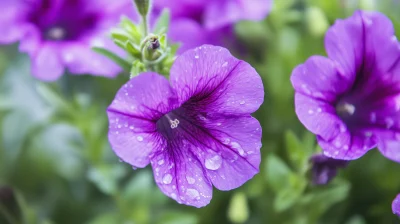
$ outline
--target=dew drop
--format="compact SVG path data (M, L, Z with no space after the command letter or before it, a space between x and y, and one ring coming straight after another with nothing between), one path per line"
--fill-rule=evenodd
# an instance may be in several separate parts
M129 129L133 130L134 128L134 126L130 126Z
M158 165L163 165L164 164L164 160L162 159L158 161Z
M166 174L165 176L164 174L163 180L162 180L164 184L170 184L172 181L172 175L170 174Z
M199 55L195 55L195 58L198 59L199 59Z
M245 101L243 100L239 102L240 105L244 105L245 103Z
M228 64L228 62L224 62L222 65L222 67L226 67Z
M238 151L241 156L245 156L245 153L243 149L240 144L236 142L232 142L231 144L232 148L233 148L237 150L238 150Z
M137 139L139 142L143 141L143 137L142 136L138 136Z
M174 193L173 193L170 195L171 197L172 198L175 200L177 199L177 195Z
M210 170L216 170L220 168L222 163L222 160L220 156L219 155L215 155L211 157L206 159L205 163L205 167Z
M199 192L197 190L193 189L187 189L186 194L192 199L198 198L199 196Z
M193 177L187 176L186 175L186 179L189 184L194 184L195 183L195 179Z

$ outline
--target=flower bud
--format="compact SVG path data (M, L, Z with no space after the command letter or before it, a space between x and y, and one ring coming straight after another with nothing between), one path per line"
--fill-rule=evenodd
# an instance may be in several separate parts
M316 154L311 157L310 160L312 163L312 176L313 174L312 180L313 184L318 185L324 185L329 183L337 174L337 170L340 168L345 168L348 164L350 162L343 160L338 160L327 157L321 154Z
M150 0L134 0L136 6L139 13L142 17L146 17L148 13L149 10Z

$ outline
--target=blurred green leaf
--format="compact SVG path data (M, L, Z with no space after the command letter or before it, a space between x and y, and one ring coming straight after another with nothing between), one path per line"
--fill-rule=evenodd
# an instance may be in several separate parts
M124 71L128 71L130 70L130 66L129 62L122 58L116 54L104 48L96 47L91 48L96 52L107 57L113 61L124 69ZM124 45L125 47L125 44Z
M295 204L300 198L307 185L307 182L305 178L301 176L295 175L291 175L289 179L289 185L288 185L284 188L283 188L278 192L274 202L274 207L277 212L281 212L286 210Z
M196 224L198 223L198 219L196 216L196 215L190 213L177 211L167 211L158 219L160 220L156 223L163 224Z
M278 192L285 188L289 183L289 179L290 177L293 173L290 169L285 163L285 162L275 155L271 153L267 156L266 161L266 177L268 181L268 183L272 188L275 192Z
M83 159L80 150L83 144L83 138L80 132L74 127L65 123L58 123L49 126L35 136L32 144L33 148L28 152L33 161L37 161L37 165L46 167L54 171L59 175L69 180L80 178L84 168Z
M95 167L93 167L89 170L88 175L89 180L91 180L100 190L106 194L116 194L118 189L118 181L125 175L127 170L125 168L122 164L111 165L107 164L102 164Z
M156 34L162 34L166 32L167 32L169 24L170 18L170 14L169 9L165 8L164 8L161 13L161 14L158 18L154 26L154 28L153 32Z
M238 192L233 195L230 202L228 209L228 216L229 220L233 223L244 223L248 220L249 216L249 211L247 199L246 195L242 192Z

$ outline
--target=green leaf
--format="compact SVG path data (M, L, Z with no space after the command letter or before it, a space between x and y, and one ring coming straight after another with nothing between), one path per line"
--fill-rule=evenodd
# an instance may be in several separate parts
M129 71L130 69L130 63L120 57L114 53L106 49L98 47L93 47L92 49L96 52L105 56L112 60L116 63L123 68L124 71Z
M289 176L289 184L285 186L287 187L281 189L278 193L277 196L274 201L274 208L277 212L281 212L286 210L288 209L296 203L300 198L304 191L306 186L307 186L307 180L303 177L299 175L293 175L295 174Z
M125 47L126 45L126 50L134 57L138 59L142 58L141 57L140 47L129 41L127 43L126 41Z
M291 163L299 172L299 173L304 174L308 169L309 159L312 154L314 146L310 147L308 143L303 143L292 131L288 130L287 132L286 130L285 136L286 148L289 159Z
M135 43L140 44L140 43L142 36L141 32L139 27L131 21L128 17L124 16L123 16L121 20L120 25L129 35L130 37Z
M280 158L273 154L269 154L267 158L266 159L266 176L268 183L272 188L275 192L278 192L285 188L289 183L289 179L290 177L293 173L287 165Z
M86 223L88 224L106 224L117 223L121 223L120 217L121 216L117 213L110 212L110 213L101 214L90 221Z
M247 202L247 198L245 194L242 192L238 192L233 195L230 202L228 209L228 216L229 220L233 223L244 223L248 220L249 216L249 210Z
M145 65L141 62L137 60L133 62L130 72L130 78L132 78L136 76L145 71L146 71L146 69Z
M84 140L80 132L77 128L66 123L58 123L49 126L35 136L32 143L32 147L29 151L29 157L35 163L37 168L49 171L53 171L58 175L68 180L75 180L83 177L81 175L84 169L83 159L81 153L81 148L83 148ZM54 159L56 158L63 158L61 159Z
M117 40L121 42L125 42L129 40L130 40L130 36L123 31L123 30L116 29L111 32L111 36L115 42L115 40Z
M196 224L198 223L198 219L196 216L196 215L186 212L174 211L166 211L159 219L158 224Z
M167 32L169 24L170 18L170 13L168 9L166 8L164 8L161 14L155 24L153 32L156 34L162 34Z
M112 195L117 193L118 187L118 181L125 175L127 170L126 171L125 167L119 164L115 165L103 164L91 168L88 173L88 177L100 190L106 194L110 194Z

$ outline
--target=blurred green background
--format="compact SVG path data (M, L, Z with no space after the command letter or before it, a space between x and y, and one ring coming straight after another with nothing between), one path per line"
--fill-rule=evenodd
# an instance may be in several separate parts
M213 199L207 207L199 209L178 204L162 194L154 183L151 168L133 170L129 165L119 162L110 148L107 138L108 123L105 110L122 84L128 80L128 75L122 75L113 80L99 77L66 75L55 83L41 83L30 76L28 56L18 53L17 45L0 47L0 224L23 224L76 224L140 224L144 223L167 224L221 223L326 224L385 224L400 223L398 218L391 212L391 202L400 190L400 165L386 159L374 149L361 159L353 162L331 183L325 186L313 186L310 182L310 165L307 158L319 150L315 143L315 137L306 131L296 118L293 106L293 91L289 79L292 69L311 55L324 53L323 38L326 30L336 19L350 16L357 8L380 11L391 18L399 37L400 31L400 1L392 0L275 0L273 10L263 22L242 22L236 25L237 35L249 52L238 56L252 64L263 78L266 94L265 102L256 114L263 127L262 161L259 174L240 188L229 192L214 191Z

